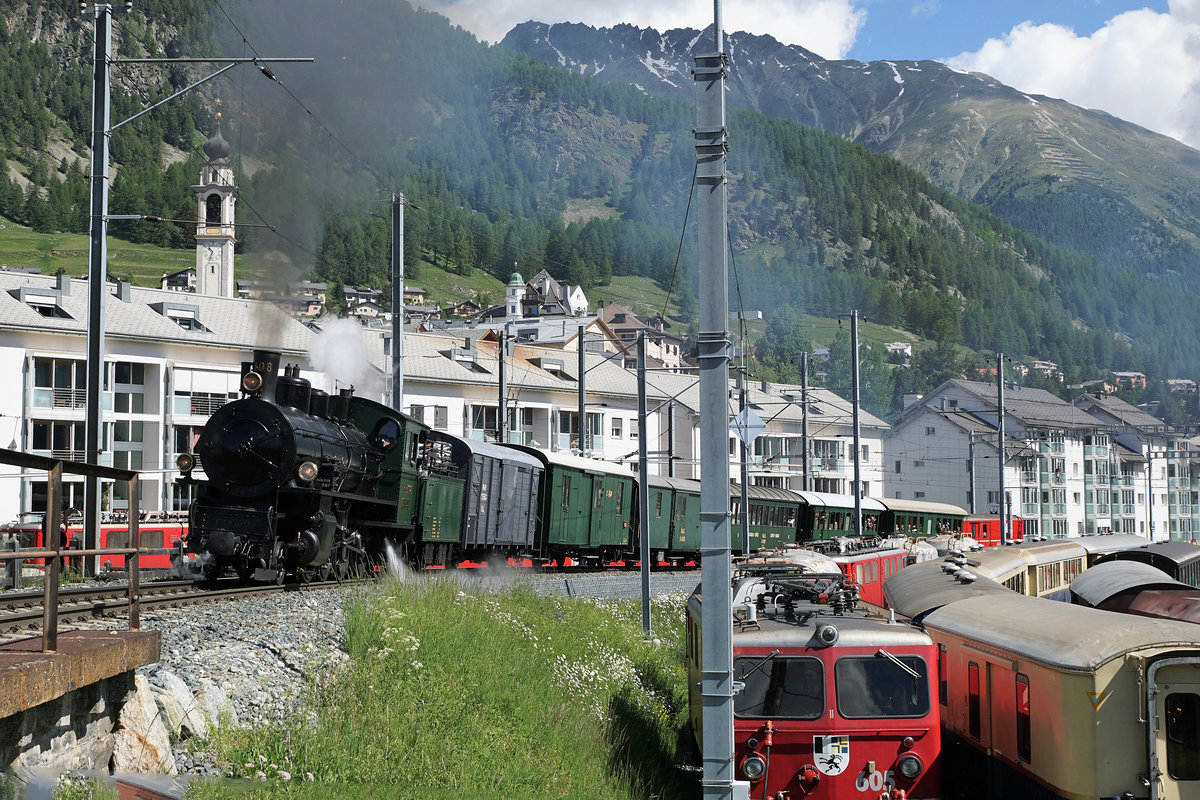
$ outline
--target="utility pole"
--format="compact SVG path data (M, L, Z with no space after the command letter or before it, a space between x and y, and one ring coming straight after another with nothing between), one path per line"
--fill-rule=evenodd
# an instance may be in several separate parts
M808 382L808 351L801 355L801 371L802 428L801 432L802 444L802 484L805 491L811 491L809 471L810 452L808 423L809 415Z
M728 139L725 118L725 86L727 59L724 53L720 0L714 0L713 51L705 53L697 47L694 72L697 91L697 124L694 130L699 241L698 245L699 311L698 357L700 368L700 410L702 470L701 508L702 618L701 673L703 762L702 793L704 800L732 800L734 785L733 759L732 602L729 506L728 417L728 275L726 166Z
M404 279L403 246L404 194L394 193L391 202L392 327L392 380L391 403L394 410L403 411L404 380L403 355L404 349L404 304L403 297Z
M585 428L586 388L585 384L586 364L585 339L585 326L579 324L577 341L578 345L577 415L578 441L579 456L584 456L586 450L585 443Z
M975 445L975 431L969 431L968 456L969 478L969 510L971 515L976 515L976 482Z
M89 245L89 296L87 342L87 374L85 392L85 462L98 466L103 422L102 399L105 364L105 304L107 293L107 239L110 137L114 130L224 73L240 63L254 63L269 77L274 77L263 64L270 62L311 62L313 58L164 58L114 59L110 57L112 32L112 3L98 2L92 4L95 18L94 37L90 194ZM110 68L112 64L168 64L172 63L226 63L224 67L144 109L116 125L111 124L111 91ZM84 547L89 550L98 548L101 496L98 477L89 474L85 479L84 514ZM95 575L98 558L92 556L83 558L84 572ZM132 0L125 0L124 11L132 11ZM81 10L87 11L88 2L80 2Z
M85 439L85 459L88 464L99 465L101 436L105 341L105 313L107 245L108 178L111 93L109 70L112 28L112 9L107 3L96 3L94 7L95 22L94 33L93 92L91 183L89 240L89 303L88 310ZM99 543L100 483L97 476L90 474L85 477L84 520L84 549L96 549ZM83 558L84 572L90 576L96 573L97 557Z
M998 500L1001 528L1001 544L1005 545L1009 543L1008 517L1006 512L1005 493L1005 422L1003 353L997 353L998 404L998 422L997 426L998 438L997 444L998 458L998 475L999 495Z
M668 461L667 465L668 473L668 477L674 477L675 473L675 439L674 416L674 400L668 402L667 409L668 415L667 424L668 428L667 449Z
M498 441L502 444L508 444L508 411L507 396L508 392L507 379L507 363L508 333L507 324L500 332L500 336L498 356L498 371L499 387L497 427L498 431Z
M748 470L749 449L746 442L747 437L743 430L743 435L739 436L740 445L738 451L740 455L739 472L741 488L740 513L741 553L748 555L750 551L749 530L748 518L749 514L749 479ZM744 362L737 370L737 384L739 400L739 420L744 420L747 406L745 380L745 367Z
M855 504L854 530L857 537L862 537L862 486L861 481L860 388L858 327L858 310L853 310L851 317L851 332L853 395L853 407L854 487L853 491Z
M639 530L642 623L645 636L650 637L652 633L650 598L650 560L651 556L649 538L648 432L646 386L646 354L645 331L638 331L637 342L638 425L639 477Z

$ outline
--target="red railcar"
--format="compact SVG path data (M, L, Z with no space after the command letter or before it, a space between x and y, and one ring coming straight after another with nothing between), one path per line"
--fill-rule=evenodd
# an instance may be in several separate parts
M1001 544L1001 519L997 516L973 516L964 518L962 532L966 535L972 537L985 547L997 546ZM1023 520L1013 517L1010 521L1010 529L1009 544L1017 544L1023 542Z
M187 535L186 514L148 513L139 523L142 548L148 550L176 548L179 540ZM38 549L44 547L41 514L37 518L4 526L0 530L0 542L4 541L7 535L15 536L21 550ZM99 548L129 548L129 526L125 520L101 523ZM72 514L67 521L67 547L76 550L83 549L83 527L81 517ZM139 569L172 569L171 553L142 554L139 559ZM101 570L123 570L125 566L125 555L100 555L99 564ZM32 558L24 561L27 566L43 566L44 559ZM68 567L72 561L68 554Z
M938 649L920 628L879 616L858 606L854 585L839 573L802 574L796 569L765 566L743 572L733 595L733 679L741 685L734 699L734 752L736 779L750 782L750 796L838 800L882 797L941 798L940 763L941 738L936 686ZM690 597L687 612L689 698L693 731L702 732L701 595Z

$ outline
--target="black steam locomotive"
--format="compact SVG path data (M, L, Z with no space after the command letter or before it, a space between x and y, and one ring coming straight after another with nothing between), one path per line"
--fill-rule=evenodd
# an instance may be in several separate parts
M280 581L293 574L306 578L347 575L382 558L388 538L404 540L417 526L414 519L398 521L397 507L414 494L421 476L415 453L419 426L403 415L344 390L333 396L314 388L291 367L280 373L280 353L256 350L254 361L243 365L243 398L222 407L207 421L194 452L180 456L178 465L189 481L191 470L199 463L207 475L190 510L187 566L192 575L212 579L230 566L243 578Z

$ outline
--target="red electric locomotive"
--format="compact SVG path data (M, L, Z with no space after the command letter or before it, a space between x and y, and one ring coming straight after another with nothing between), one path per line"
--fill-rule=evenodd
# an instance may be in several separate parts
M142 516L139 526L142 547L147 550L168 549L176 548L180 539L187 535L186 513L151 512ZM0 543L9 535L16 537L21 550L44 548L41 513L24 521L11 523L0 528ZM99 549L129 547L129 527L127 522L118 518L101 524ZM82 515L74 512L67 516L67 547L82 550L83 534ZM142 554L138 566L143 570L158 569L167 570L172 568L171 553ZM100 570L123 570L125 566L125 555L100 555L99 562ZM26 566L42 566L45 559L32 558L24 560ZM72 556L68 555L68 566L71 566Z
M971 537L985 547L999 546L1001 542L1001 521L999 516L968 516L962 522L962 533ZM1008 544L1017 544L1023 542L1023 520L1016 518L1010 518L1010 534Z
M739 568L733 597L734 737L736 777L750 783L750 797L819 800L940 797L940 733L935 681L938 650L922 629L861 609L855 585L830 564L827 572L813 573L796 566L761 564ZM698 591L689 598L687 614L689 696L692 730L702 732L700 643L702 598Z

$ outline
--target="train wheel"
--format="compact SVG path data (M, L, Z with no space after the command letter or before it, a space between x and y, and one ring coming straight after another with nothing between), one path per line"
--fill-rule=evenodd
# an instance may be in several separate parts
M333 570L331 565L328 562L319 568L316 573L316 579L322 582L330 580L333 575Z

